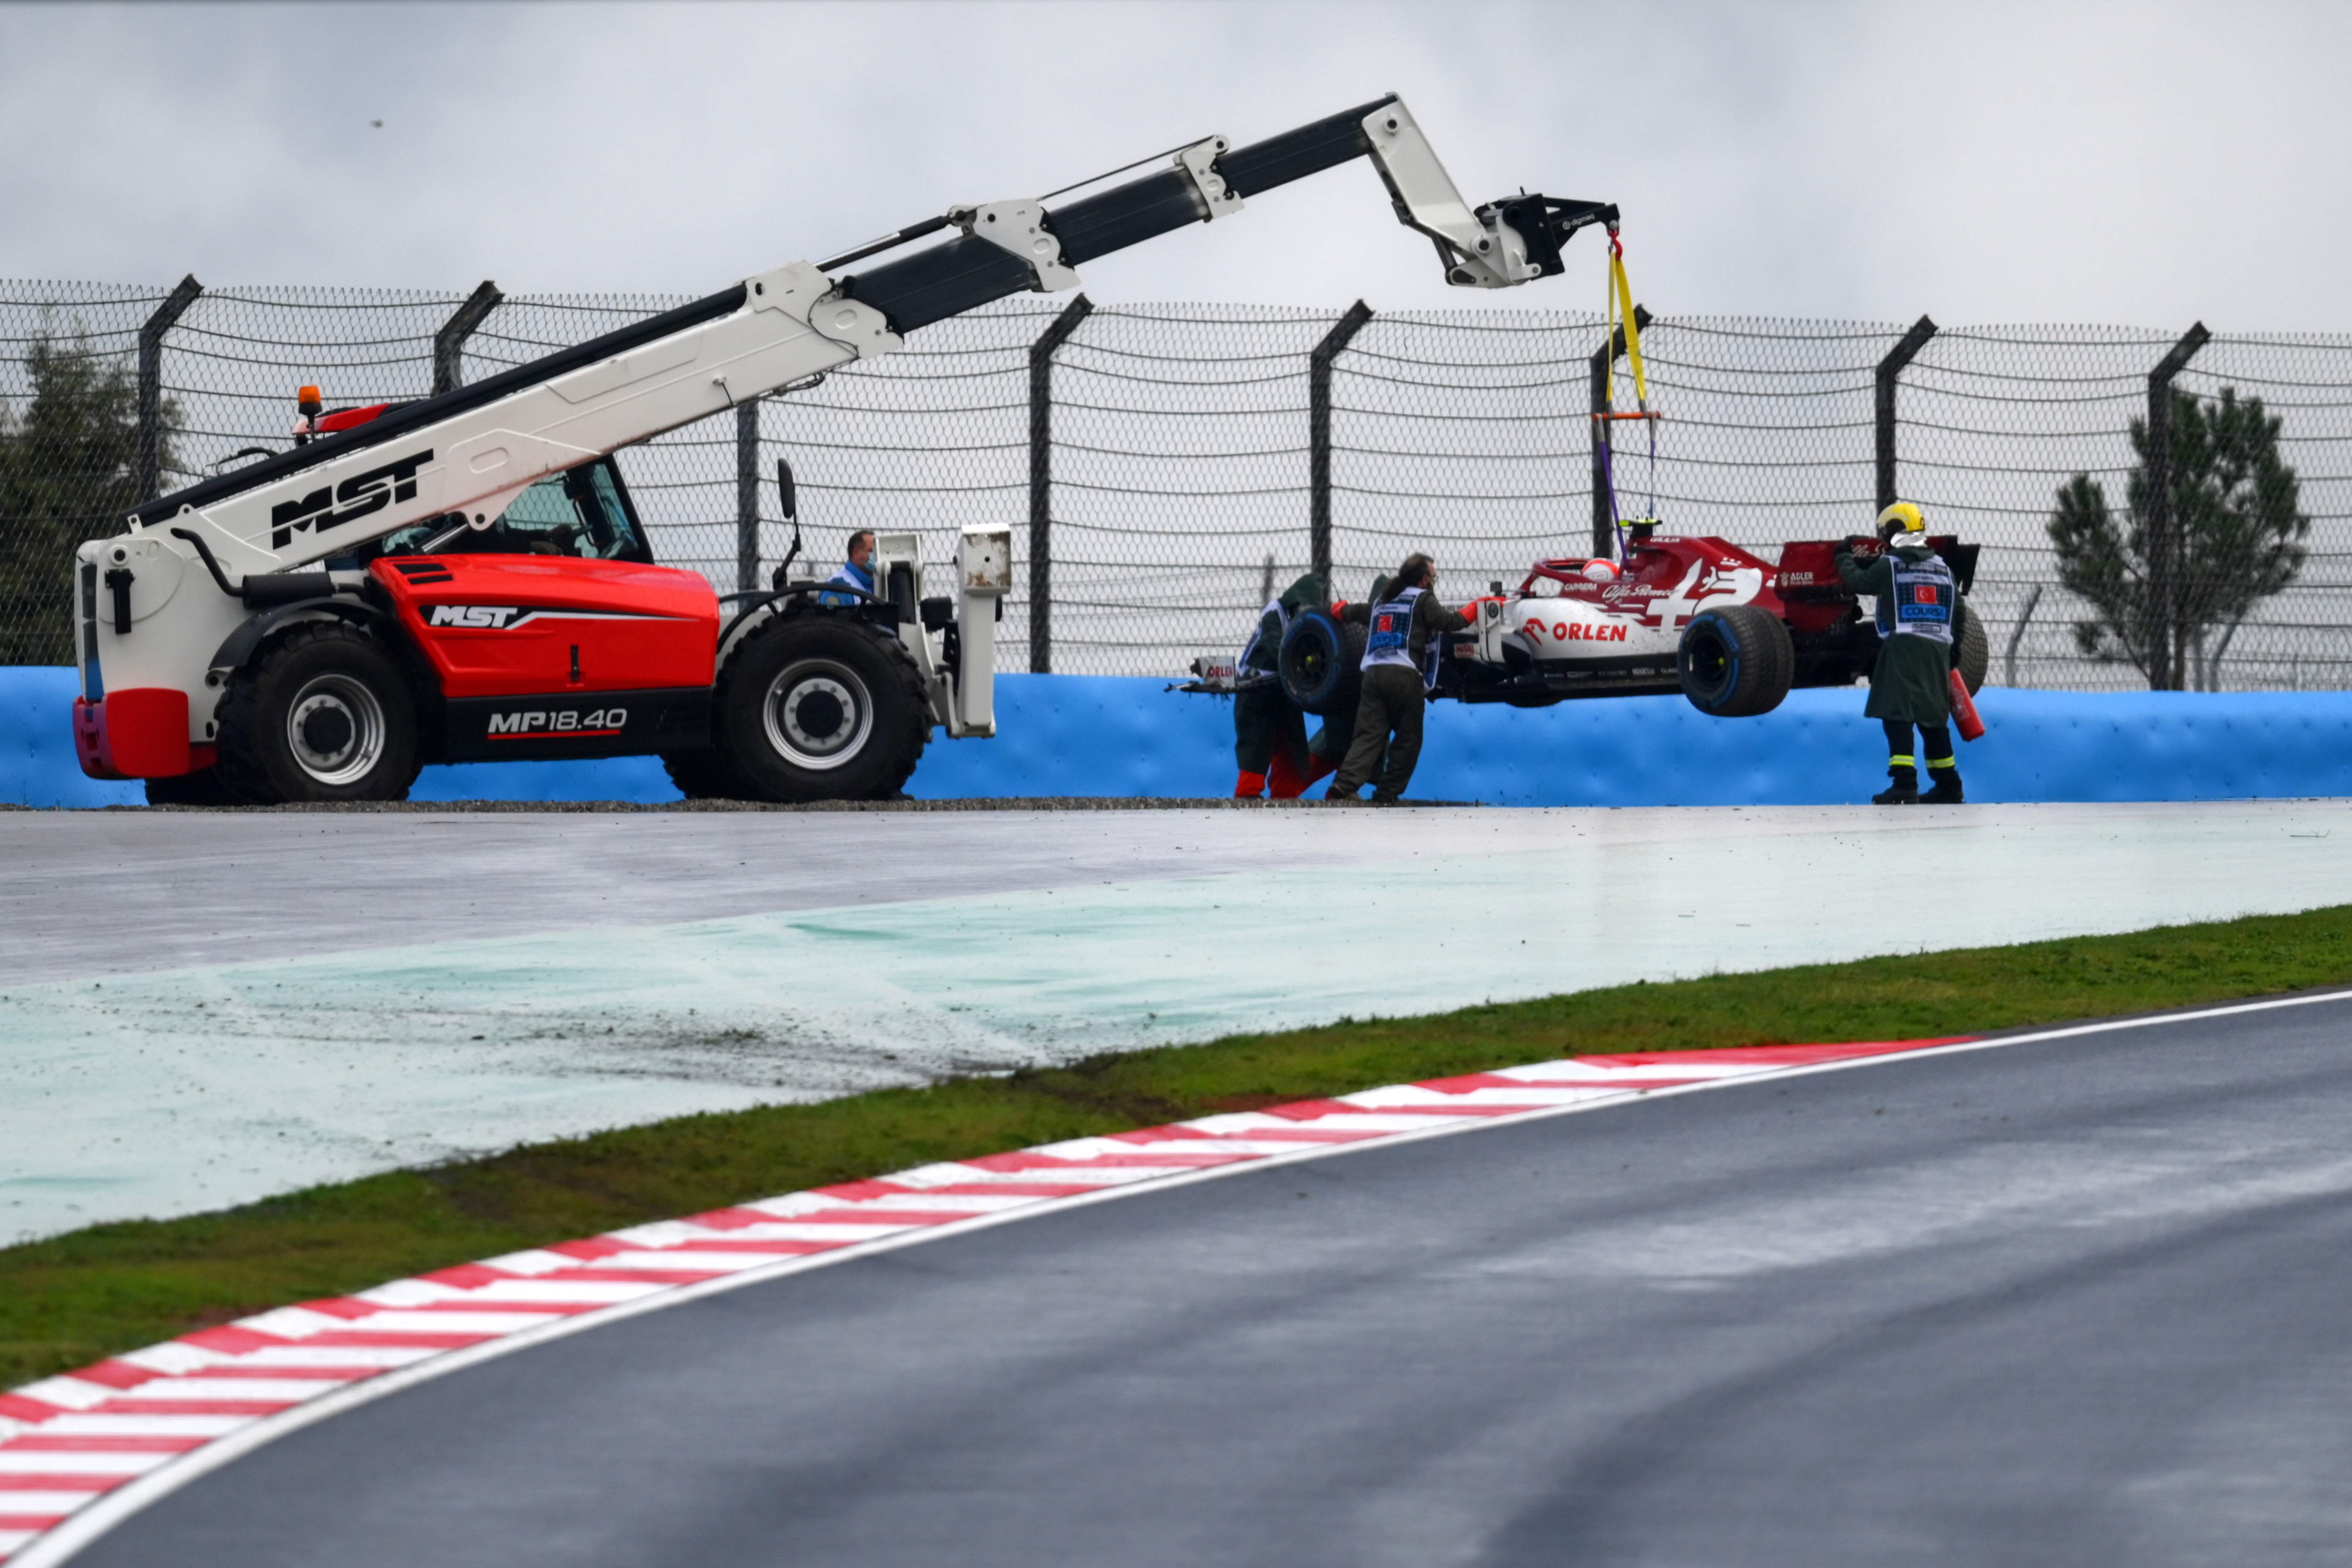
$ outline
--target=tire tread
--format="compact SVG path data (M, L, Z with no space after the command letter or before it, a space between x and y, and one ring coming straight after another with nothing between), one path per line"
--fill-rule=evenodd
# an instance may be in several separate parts
M669 779L688 800L749 798L740 784L735 781L716 748L666 753L660 758Z

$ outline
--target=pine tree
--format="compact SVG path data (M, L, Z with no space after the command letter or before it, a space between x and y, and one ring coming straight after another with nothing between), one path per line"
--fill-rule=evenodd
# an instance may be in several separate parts
M2117 519L2100 483L2080 473L2060 488L2047 530L2058 554L2059 582L2097 612L2074 627L2079 650L2100 661L2128 662L2147 677L2159 668L2203 690L2217 688L2221 657L2237 628L2260 602L2287 587L2305 563L2310 518L2299 510L2299 479L2277 450L2283 418L2269 416L2260 398L2239 399L2234 387L2224 387L2215 401L2172 390L2168 492L2171 543L2164 604L2152 602L2148 570L2148 437L2146 419L2133 419L2128 436L2139 460L2127 479L2126 518ZM2153 608L2166 610L2163 629L2154 625Z
M47 331L36 337L23 360L30 392L20 407L0 402L0 664L71 664L74 660L73 551L84 540L121 532L127 514L140 500L136 384L121 356L97 353ZM163 468L172 469L169 437L175 421L166 406Z

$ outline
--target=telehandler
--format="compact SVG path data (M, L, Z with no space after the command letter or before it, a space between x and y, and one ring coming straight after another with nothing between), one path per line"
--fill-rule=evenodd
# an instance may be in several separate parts
M1372 160L1403 224L1430 238L1453 285L1504 289L1559 273L1561 245L1581 226L1618 223L1615 205L1523 194L1470 208L1402 101L1392 95L1243 148L1215 135L1172 150L1167 167L1114 184L1141 163L1069 188L1103 187L1048 207L1052 196L958 206L814 265L794 261L681 307L478 382L417 401L331 412L309 396L297 445L138 507L122 533L77 551L78 756L92 776L144 779L151 802L204 804L402 800L425 762L660 754L685 794L781 802L896 796L911 775L936 725L954 738L993 735L994 628L1015 567L1008 528L968 525L957 543L955 597L922 599L919 536L884 532L876 542L873 592L777 577L768 588L721 596L698 573L658 565L612 453L621 447L897 349L916 330L1014 294L1076 288L1075 268L1169 231L1239 214L1246 199L1361 156ZM786 516L794 512L788 469L779 475Z

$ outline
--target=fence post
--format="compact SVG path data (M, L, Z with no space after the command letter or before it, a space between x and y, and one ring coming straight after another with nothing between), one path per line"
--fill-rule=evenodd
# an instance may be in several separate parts
M1617 521L1611 489L1608 455L1612 444L1612 428L1608 422L1596 416L1590 421L1591 437L1591 552L1596 556L1615 557ZM1591 415L1598 416L1612 411L1609 392L1611 365L1626 352L1625 335L1622 323L1612 329L1608 342L1595 350L1591 359L1590 404ZM1637 329L1647 329L1653 319L1644 306L1636 305L1634 315Z
M142 500L153 500L160 494L162 440L161 358L164 335L202 293L202 287L192 274L184 276L140 330L138 340L137 476Z
M2149 374L2147 450L2144 477L2147 496L2147 535L2148 679L2151 690L2179 689L2178 647L2181 628L2175 624L2172 601L2173 522L2169 491L2169 441L2172 380L2211 335L2200 321L2190 327Z
M1360 298L1345 312L1313 350L1310 358L1309 455L1310 458L1310 568L1329 586L1332 568L1331 532L1331 389L1334 360L1375 313Z
M1875 396L1876 508L1881 511L1897 501L1896 391L1899 375L1938 330L1928 315L1923 314L1882 360L1876 368Z
M1080 292L1039 337L1029 350L1030 474L1029 604L1030 669L1034 673L1051 672L1051 378L1053 356L1094 309L1087 296Z
M759 400L754 399L736 405L736 467L738 554L737 588L740 593L757 589L760 562L759 458Z
M464 344L504 298L493 281L485 279L436 331L433 344L433 394L436 395L457 389L462 383L461 359Z

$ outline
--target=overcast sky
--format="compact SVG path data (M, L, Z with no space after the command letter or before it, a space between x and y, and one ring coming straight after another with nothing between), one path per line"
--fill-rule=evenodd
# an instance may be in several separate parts
M2050 321L2352 331L2347 191L2352 8L2315 5L1580 5L1181 3L929 4L0 6L0 275L129 281L287 282L701 292L785 260L814 258L953 204L1033 194L1211 132L1247 142L1393 89L1402 93L1473 202L1525 187L1622 203L1636 291L1656 311L1969 321ZM1208 299L1329 305L1599 308L1600 248L1580 237L1568 278L1497 296L1444 288L1428 246L1393 224L1373 171L1360 163L1253 200L1246 215L1093 263L1085 282L1097 300Z

